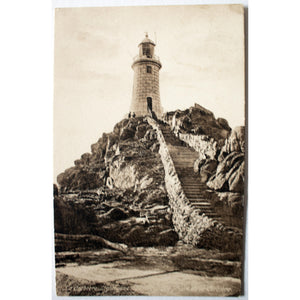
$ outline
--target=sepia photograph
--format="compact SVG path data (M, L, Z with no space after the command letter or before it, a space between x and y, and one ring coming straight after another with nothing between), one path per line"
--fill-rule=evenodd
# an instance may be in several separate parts
M239 297L245 295L245 242L247 195L247 145L245 83L245 10L242 4L222 5L182 5L55 8L54 49L54 84L53 117L54 133L53 202L54 208L55 290L57 296L156 296Z

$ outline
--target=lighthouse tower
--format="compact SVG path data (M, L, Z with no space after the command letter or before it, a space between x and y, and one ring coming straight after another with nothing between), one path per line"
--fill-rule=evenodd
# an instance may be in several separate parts
M153 116L153 111L158 118L162 118L163 110L160 102L159 79L159 71L162 66L158 56L154 55L154 51L155 43L148 38L148 34L147 33L142 42L138 45L139 49L139 54L135 57L132 66L132 68L134 71L133 92L131 105L130 110L131 114L135 113L135 117L148 115Z

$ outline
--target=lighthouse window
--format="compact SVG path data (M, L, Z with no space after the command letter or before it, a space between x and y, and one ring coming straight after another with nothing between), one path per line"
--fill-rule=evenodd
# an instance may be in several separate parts
M146 57L151 58L150 49L151 48L147 45L144 45L143 48L143 55L148 56Z
M152 67L151 66L147 66L147 73L152 73Z

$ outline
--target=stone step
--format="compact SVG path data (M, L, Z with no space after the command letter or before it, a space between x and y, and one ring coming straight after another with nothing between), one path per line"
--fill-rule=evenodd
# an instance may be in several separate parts
M181 183L181 184L185 186L187 190L193 190L197 189L197 190L201 191L205 188L198 186L200 185L194 184L196 185L187 185L183 182L180 180L180 181ZM180 176L179 178L180 179Z
M184 187L183 186L183 191L184 191L186 195L195 196L199 197L197 198L205 199L206 197L206 196L203 192L199 190L195 190L191 191L187 189Z
M192 185L188 185L181 181L179 176L179 179L181 183L187 190L192 189L197 189L201 191L205 190L206 188L199 186L199 184Z
M194 160L198 158L200 156L197 154L192 154L194 155L188 154L183 154L185 153L177 154L175 153L171 151L171 153L170 151L171 156L175 157L175 155L178 159L182 159L180 158L185 159Z
M196 187L202 189L200 190L206 189L208 188L204 186L201 186L201 184L200 179L198 182L192 181L191 180L193 179L185 180L185 178L183 178L179 176L178 176L180 180L180 182L186 186L188 188Z
M197 176L196 178L192 176L188 177L187 175L178 174L178 176L181 180L181 182L185 182L184 183L189 185L193 184L193 183L198 185L199 187L202 183L203 184Z
M174 162L174 164L178 169L178 171L182 171L184 172L188 170L184 170L185 168L192 169L193 169L194 165L194 163L195 159L189 160L185 159L187 160L180 159L182 160L177 159L173 157L172 158Z
M190 198L189 200L193 201L197 201L201 202L210 203L209 199L203 197L203 195L200 195L196 197L188 197Z
M215 220L218 220L218 218L222 218L220 216L214 213L201 212L200 210L200 214L205 214L206 216L211 218ZM195 208L197 209L196 206Z
M182 157L178 158L180 157L177 158L171 155L172 159L176 160L175 161L174 163L178 165L180 169L180 165L182 165L182 169L183 168L187 167L184 165L186 162L194 164L194 163L197 158L193 157L195 158Z
M197 158L197 156L191 157L187 156L183 156L175 155L178 157L174 157L176 156L171 154L171 157L176 160L175 163L183 163L185 161L193 162L194 164L194 162Z
M207 205L211 206L212 205L208 199L204 199L200 197L198 198L189 198L190 202L199 203L204 204L202 205Z
M200 157L198 156L200 155L196 152L188 153L190 152L181 151L177 151L171 150L170 153L171 155L179 157L184 157L192 159Z
M185 183L187 182L182 181L180 177L179 178L181 183L187 188L195 188L193 187L198 188L201 190L205 189L203 188L205 187L200 187L200 185L196 183L196 184L187 183L189 184Z
M174 165L178 167L179 171L180 169L189 168L189 169L193 168L195 159L182 159L182 158L180 159L172 157L172 158L174 161Z
M189 180L192 184L192 182L196 182L194 181L196 180L200 181L199 177L195 174L191 173L192 174L181 174L179 171L178 173L182 178L184 180L188 182ZM202 183L201 183L202 185L204 184Z
M192 200L193 200L197 199L196 200L208 202L210 200L208 199L207 199L206 195L202 194L200 194L200 193L196 195L197 194L189 194L185 192L186 196Z
M194 175L193 163L191 162L176 163L175 161L174 165L177 170L178 168L178 172L184 174L188 175L188 171L190 171L192 175L193 173ZM185 168L188 170L183 170L181 169ZM174 161L174 158L171 159Z
M191 205L196 206L202 207L204 209L210 210L215 212L214 207L209 205L205 205L200 202L201 203L197 202L194 202L190 201Z
M199 155L195 153L191 154L190 153L186 153L180 152L182 153L176 153L172 151L169 153L173 156L177 156L175 157L181 158L194 159L199 157Z
M203 186L202 187L200 181L198 182L192 181L191 179L187 180L184 180L184 178L180 178L180 176L178 176L180 180L180 182L186 186L188 188L196 187L202 190L205 189L207 189L207 187Z
M197 207L197 209L199 209L204 212L204 211L207 212L212 213L216 213L213 209L206 207L200 206L202 205L191 204L191 206L195 208Z
M194 207L198 206L197 207L202 209L203 210L211 212L214 212L212 208L211 207L203 206L199 204L195 203L191 203L192 206Z
M185 192L185 195L190 199L196 200L195 199L199 200L203 199L203 196L205 195L198 193L189 193ZM207 200L206 198L205 200Z
M203 184L197 176L197 178L191 177L193 176L188 177L184 176L181 176L181 178L182 182L183 182L187 185L194 185L192 184L197 185L203 187L207 186Z
M203 196L203 195L205 191L205 190L195 186L196 187L190 188L192 187L188 187L184 185L182 185L183 189L185 193L193 194L196 195L194 194L199 194L200 197L200 194L202 198L206 196Z

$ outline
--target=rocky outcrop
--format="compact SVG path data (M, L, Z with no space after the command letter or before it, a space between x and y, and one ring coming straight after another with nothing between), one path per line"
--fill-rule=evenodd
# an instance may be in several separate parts
M245 153L245 127L243 126L238 126L240 127L235 127L231 134L230 135L225 141L224 145L221 150L221 152L218 159L221 161L230 153L235 152Z
M178 132L187 134L204 135L208 136L218 142L220 139L225 140L229 136L231 129L225 119L215 119L214 115L212 112L196 103L194 106L188 109L183 111L179 110L173 112L169 112L164 115L164 121L168 123L172 128L172 130L176 133Z
M84 154L80 159L76 161L74 166L58 176L58 182L60 186L60 205L56 211L57 217L55 227L57 233L68 234L72 233L81 234L91 233L116 243L123 243L135 246L158 245L172 245L177 242L178 236L173 227L171 219L171 211L168 205L168 198L164 182L164 169L158 152L159 148L156 133L144 118L132 118L123 120L116 125L111 133L105 134L96 143L91 146L91 153ZM68 222L67 209L64 209L64 216L61 212L64 207L68 207L71 213L75 208L76 214L84 216L88 212L93 215L89 224L88 218L84 218L89 226L86 231L79 228L75 233L71 226L61 226L59 221Z
M209 159L201 159L199 158L195 161L194 166L194 172L199 174L200 178L201 178L201 182L207 182L207 181L211 176L215 174L218 163L217 160L208 158Z
M110 182L115 184L117 188L122 188L126 189L134 187L136 182L140 180L138 170L146 161L150 167L152 163L156 165L160 158L152 152L158 152L155 134L147 122L143 121L143 118L133 118L131 119L125 119L115 125L113 132L108 134L104 133L100 139L96 143L91 146L91 153L84 153L79 160L74 161L74 166L66 170L62 173L58 175L57 180L61 191L65 192L74 191L78 191L94 189L101 187L106 183L108 176L113 180ZM145 159L141 159L142 154Z
M218 165L215 175L211 177L207 184L211 188L220 191L231 191L240 192L243 187L244 162L244 154L236 152L232 152L222 161Z
M225 142L224 146L222 147L221 152L218 158L219 162L218 166L214 175L209 179L207 183L208 187L218 191L227 191L234 192L243 193L244 190L245 180L245 127L236 127L232 132L229 138Z

